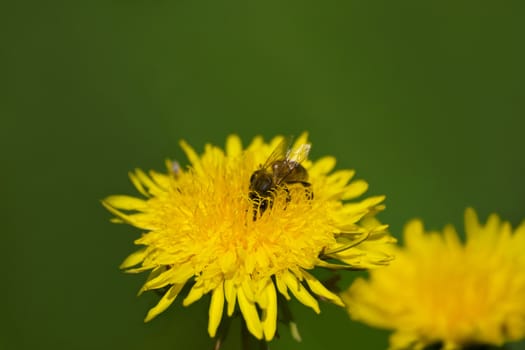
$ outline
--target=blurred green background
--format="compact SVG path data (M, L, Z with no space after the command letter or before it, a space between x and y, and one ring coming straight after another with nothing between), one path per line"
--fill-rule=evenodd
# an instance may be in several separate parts
M132 242L141 232L128 226L111 224L99 200L113 193L135 194L126 173L135 167L162 170L165 157L184 159L177 140L184 138L201 151L206 141L222 145L228 133L239 133L246 143L258 133L268 138L276 134L295 135L309 130L313 144L312 159L327 154L337 156L339 168L352 168L371 185L368 194L387 194L387 210L379 216L398 237L406 220L419 216L433 229L451 222L461 227L464 207L475 206L482 218L495 210L515 225L525 217L525 201L523 145L525 106L525 14L523 1L287 1L168 1L39 1L0 4L1 66L0 119L3 273L0 349L212 349L212 343L206 332L208 299L186 309L179 302L148 325L141 321L158 297L153 293L135 297L146 276L125 275L117 269L123 258L135 249ZM271 349L386 349L388 334L351 321L341 309L324 303L319 316L297 303L292 304L304 341L296 344L282 326L281 339L272 342ZM238 333L234 330L224 349L238 349Z

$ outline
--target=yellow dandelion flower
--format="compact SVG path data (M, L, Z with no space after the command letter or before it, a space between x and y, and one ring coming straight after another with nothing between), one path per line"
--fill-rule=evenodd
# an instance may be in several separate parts
M167 162L168 172L164 174L152 171L147 174L138 169L128 175L144 199L121 195L108 197L103 202L104 206L117 217L113 221L127 223L146 231L135 243L145 247L126 258L121 267L131 273L150 271L149 277L140 291L157 290L165 291L159 302L148 313L144 321L149 321L169 307L186 285L191 288L181 303L186 307L207 294L211 294L208 331L211 337L215 336L225 308L228 316L232 316L237 305L250 333L259 339L271 340L275 335L278 310L278 292L288 301L292 296L319 314L318 296L343 307L339 296L330 291L308 271L318 266L329 268L360 269L388 263L390 257L383 248L394 239L385 232L386 227L373 219L374 214L383 208L383 196L371 197L360 201L348 202L366 192L367 184L363 181L350 181L355 172L348 170L332 171L335 164L334 157L325 157L315 162L305 159L309 145L305 132L286 153L290 170L300 163L304 176L288 175L297 180L270 183L271 187L263 189L261 184L254 185L253 175L274 151L284 144L284 137L277 137L267 143L257 136L245 150L238 136L233 135L227 138L225 150L208 144L201 156L183 140L180 144L191 164L185 169L175 162Z
M480 224L473 209L467 209L465 213L466 242L462 244L453 226L446 226L442 232L425 232L421 220L413 220L407 224L404 231L405 248L394 248L395 259L389 267L372 271L369 280L358 279L342 296L351 317L376 327L395 330L390 339L391 349L421 349L430 345L449 350L481 345L490 346L500 346L506 342L519 340L525 336L525 221L514 232L509 223L501 221L497 215L491 215L485 225Z

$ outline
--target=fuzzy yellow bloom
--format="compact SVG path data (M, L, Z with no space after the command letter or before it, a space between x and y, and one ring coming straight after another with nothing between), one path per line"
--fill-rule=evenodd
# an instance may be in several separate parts
M462 244L453 226L446 226L442 232L425 232L421 220L413 220L406 225L404 233L405 247L394 249L395 259L389 267L372 271L369 280L359 279L342 295L351 317L376 327L395 330L390 339L391 349L421 349L431 344L441 344L442 349L460 349L479 344L501 346L504 342L519 340L525 336L525 221L513 231L510 223L501 221L494 213L484 225L480 224L474 210L468 208L465 213L466 242Z
M249 191L251 176L283 141L283 137L277 137L267 143L257 136L245 150L238 136L233 135L227 138L225 150L208 144L201 156L183 140L180 144L190 163L186 168L181 167L175 162L167 162L168 170L166 174L136 170L129 174L132 182L144 198L119 195L106 198L102 204L117 217L113 221L127 223L146 231L135 243L144 247L127 258L120 267L132 273L150 270L150 275L141 290L167 290L157 305L148 312L145 321L149 321L169 307L186 285L191 288L181 303L186 307L207 294L211 294L208 331L211 337L215 336L224 311L231 317L238 305L249 332L259 339L271 340L275 335L278 309L278 292L288 300L293 296L302 303L320 313L316 295L343 307L339 296L330 291L308 271L318 266L330 268L359 269L386 264L391 258L383 248L394 240L385 232L386 226L379 223L372 216L382 208L383 196L372 197L359 201L348 202L366 192L367 184L363 181L350 181L355 172L348 170L332 171L336 160L332 157L325 157L315 162L301 160L308 174L308 182L276 186L271 193L271 202L262 210L255 205ZM291 154L309 143L304 133L292 147Z

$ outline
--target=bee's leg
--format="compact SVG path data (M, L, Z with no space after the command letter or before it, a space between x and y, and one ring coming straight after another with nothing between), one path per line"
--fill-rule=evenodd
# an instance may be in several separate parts
M301 184L305 189L305 196L307 200L312 200L314 197L314 195L311 184L309 182L303 181L294 181L292 182L288 182L288 184ZM289 202L291 199L289 195L289 191L286 188L286 190L288 194L287 198L287 202Z
M266 197L268 198L262 198L259 207L259 211L261 212L261 216L263 212L267 210L265 209L271 208L273 204L270 197Z
M290 192L287 186L284 186L283 188L286 193L286 203L288 203L292 200Z
M285 204L284 205L283 210L286 210L287 205L292 199L290 191L286 185L282 185L281 188L281 190L285 192L286 194ZM270 207L274 204L272 203L274 202L270 201Z
M252 202L253 206L253 220L254 222L257 218L257 215L260 210L262 215L261 202L262 198L259 195L259 194L254 191L252 191L249 193L249 197Z
M301 183L305 188L306 199L309 200L313 200L314 196L314 195L311 184L308 182L302 181Z
M267 209L272 207L273 203L271 196L264 197L259 194L255 192L250 192L249 197L252 200L253 204L253 221L257 220L257 216L259 213L259 218L266 210Z

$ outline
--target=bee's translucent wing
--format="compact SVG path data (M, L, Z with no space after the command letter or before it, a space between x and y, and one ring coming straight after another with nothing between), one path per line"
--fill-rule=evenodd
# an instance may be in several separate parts
M263 169L270 167L274 162L278 160L282 160L286 159L288 154L290 151L290 147L292 143L292 137L285 137L275 148L265 162L261 167Z
M311 144L307 143L305 143L298 146L288 150L286 155L286 159L292 162L299 163L303 161L307 158L311 148Z
M307 179L306 170L299 164L307 158L312 144L307 143L303 143L296 145L292 148L288 148L286 153L286 157L284 162L280 163L283 169L280 169L277 183L281 183L289 181L296 181L300 182ZM274 176L276 171L274 169Z

